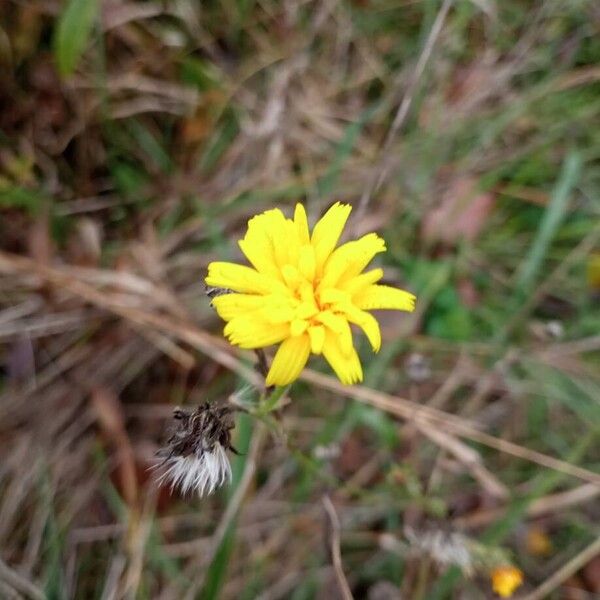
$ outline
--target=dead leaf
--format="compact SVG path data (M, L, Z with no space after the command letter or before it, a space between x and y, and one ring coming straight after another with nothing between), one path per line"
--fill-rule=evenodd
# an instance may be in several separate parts
M368 461L372 454L367 445L366 440L360 431L355 431L348 435L341 443L341 451L339 456L335 463L336 471L343 477L348 477L354 474Z
M569 600L581 600L583 594L585 594L585 585L581 578L577 575L573 575L564 582L563 588L563 595L560 599Z
M462 239L473 241L479 234L485 225L494 206L495 196L490 192L482 192L477 189L477 181L470 177L462 177L451 181L438 206L425 215L422 225L422 235L428 242L440 242L452 245Z
M600 555L596 555L583 569L582 574L590 592L596 594L600 593Z

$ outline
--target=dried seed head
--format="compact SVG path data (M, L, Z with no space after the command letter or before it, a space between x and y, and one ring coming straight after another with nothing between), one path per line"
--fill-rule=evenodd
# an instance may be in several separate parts
M440 566L448 566L453 565L458 567L466 574L470 574L473 570L473 559L469 539L458 532L449 532L437 529L421 531L416 531L407 527L405 531L405 535L410 545L410 553L419 556L428 556Z
M558 320L550 320L545 325L545 331L548 336L552 339L561 339L564 335L564 326L562 322Z
M232 472L226 450L237 452L231 444L231 430L235 426L231 415L232 409L226 406L212 406L207 402L190 412L180 409L174 410L174 418L178 421L165 446L157 454L164 459L156 466L164 471L158 480L159 484L171 483L171 489L178 487L184 494L190 491L197 491L200 496L211 493L218 487L231 480Z

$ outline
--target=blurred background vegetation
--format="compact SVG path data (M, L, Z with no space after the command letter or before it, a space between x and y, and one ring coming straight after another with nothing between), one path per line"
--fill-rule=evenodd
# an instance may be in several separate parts
M524 598L600 598L600 359L600 4L593 0L204 0L2 0L0 18L0 598L323 599L343 597L344 576L355 599L493 598L486 569L467 574L444 562L428 539L483 545L483 554L497 552L525 572ZM377 230L390 249L382 259L388 280L418 294L415 315L382 315L384 343L378 356L361 344L367 392L341 388L312 370L293 387L276 429L260 437L248 416L237 419L234 485L205 500L156 491L148 471L174 406L254 395L246 380L254 357L228 347L203 290L207 262L239 258L236 244L250 216L275 205L290 213L296 200L304 202L313 222L335 199L353 203L352 235ZM415 422L415 405L423 406L431 420ZM328 373L314 357L309 367ZM339 549L342 570L332 567Z

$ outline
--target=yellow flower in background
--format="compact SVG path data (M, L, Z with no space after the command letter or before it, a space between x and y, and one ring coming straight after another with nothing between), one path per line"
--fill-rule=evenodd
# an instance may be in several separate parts
M350 324L355 324L363 330L376 353L380 349L381 335L378 322L367 310L380 309L414 310L415 295L389 286L375 284L384 276L381 268L362 272L375 255L386 250L384 240L374 233L336 247L351 210L351 205L335 203L310 231L304 206L297 203L293 219L287 219L279 209L269 210L249 220L247 234L238 244L253 267L226 262L214 262L209 265L205 284L233 292L215 297L213 304L220 317L227 322L224 333L233 345L248 349L256 349L280 343L266 380L267 385L287 385L297 378L307 362L310 353L323 355L344 385L362 381L362 368L354 346Z
M491 574L492 584L493 591L503 598L507 598L512 596L517 588L521 586L523 582L523 574L517 567L506 565L494 569Z
M531 554L538 556L547 556L552 554L553 548L552 542L545 530L538 526L533 525L528 528L525 539L526 550Z
M589 287L593 290L600 289L600 253L592 253L587 260L587 278Z

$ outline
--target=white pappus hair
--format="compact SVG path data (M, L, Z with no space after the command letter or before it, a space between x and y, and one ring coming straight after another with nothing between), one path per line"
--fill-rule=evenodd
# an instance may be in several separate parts
M443 566L455 565L468 574L472 572L473 566L473 561L469 539L460 533L456 532L446 532L439 530L422 531L418 532L408 527L405 530L405 535L410 544L410 549L413 554L420 555L426 555L432 558L438 565Z
M231 443L231 430L234 426L232 415L233 409L228 406L212 405L206 402L191 411L180 409L173 411L176 424L165 446L157 453L163 460L155 466L162 473L158 479L158 485L170 484L171 490L178 489L181 493L196 492L201 496L212 493L215 489L232 481L232 471L227 451L237 452Z
M158 480L159 485L170 484L171 490L177 488L184 494L191 492L196 492L201 496L210 494L225 483L230 483L232 478L231 466L225 450L219 443L215 443L212 451L204 450L199 456L192 454L185 456L175 456L168 458L164 464L165 470Z

